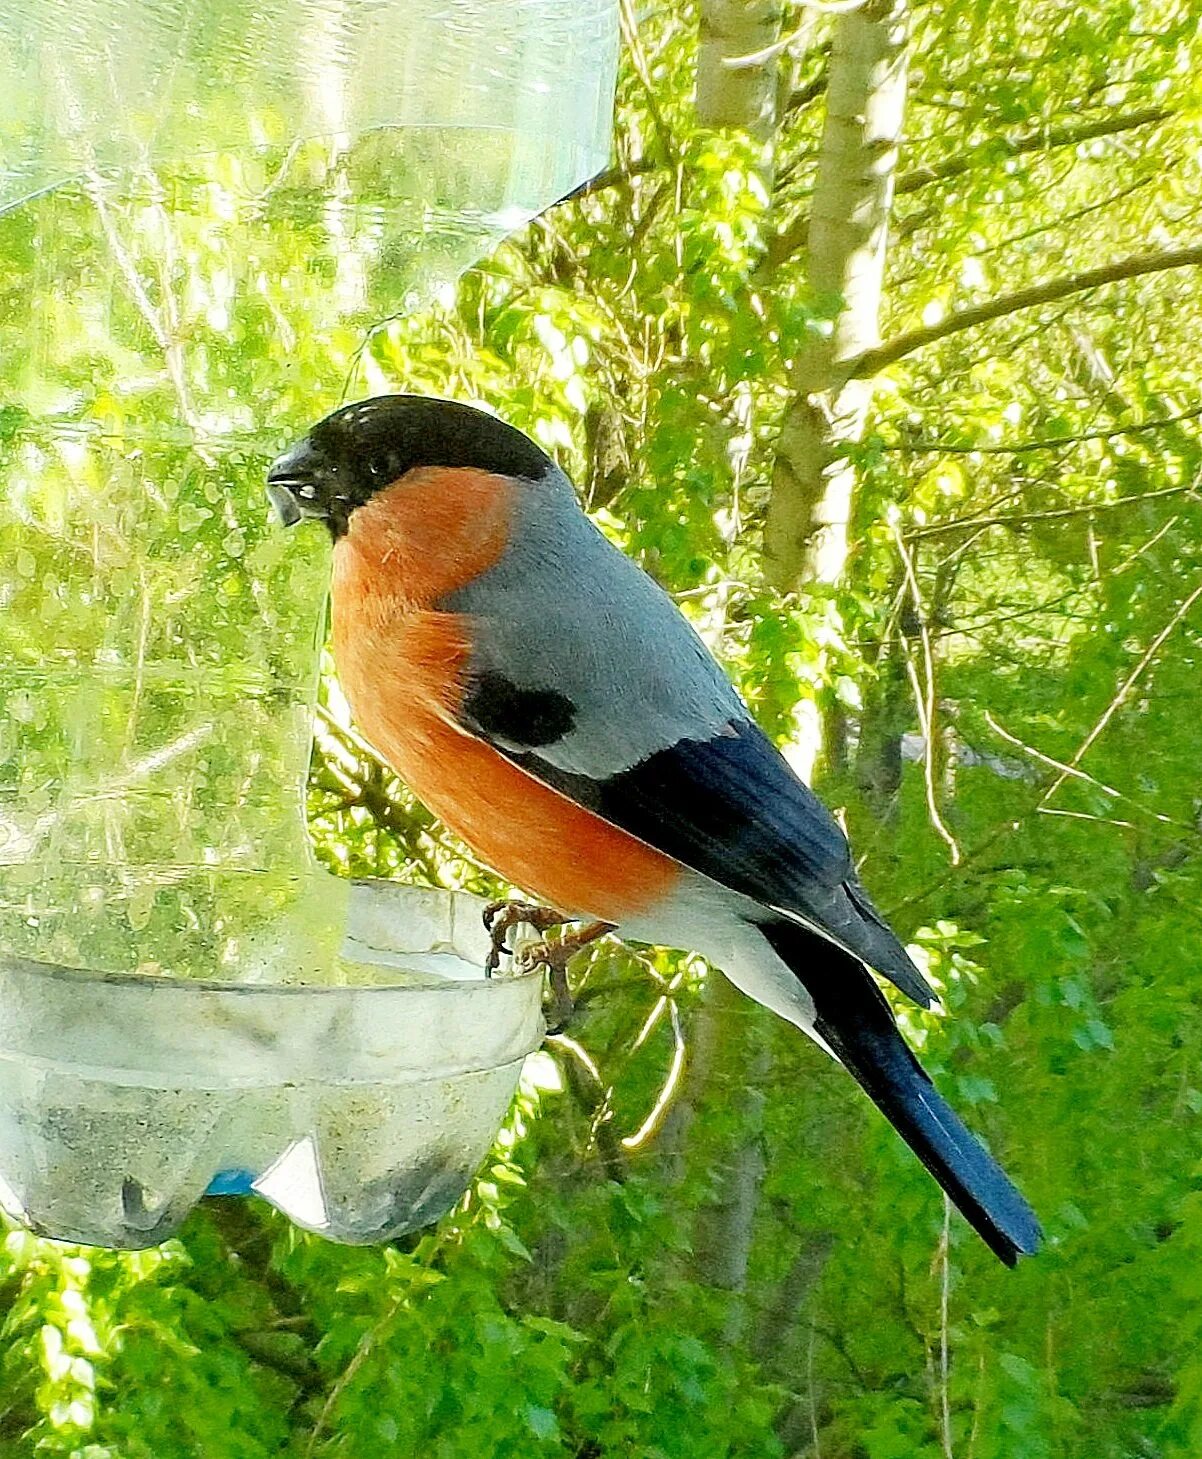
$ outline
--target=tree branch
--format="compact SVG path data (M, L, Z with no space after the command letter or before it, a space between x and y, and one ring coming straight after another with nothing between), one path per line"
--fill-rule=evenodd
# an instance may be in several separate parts
M977 445L955 444L937 441L909 443L882 444L880 449L885 452L896 452L908 455L929 454L998 455L1014 455L1057 449L1085 442L1137 435L1153 432L1174 424L1202 417L1202 405L1180 413L1122 427L1042 438L1008 445ZM1164 492L1157 492L1152 495L1174 494L1183 488L1171 488ZM1121 501L1109 505L1122 505Z
M1191 485L1165 488L1121 498L1107 502L1091 502L1077 506L1025 513L1002 513L972 518L963 518L916 528L906 534L907 541L996 526L1023 526L1035 522L1087 516L1161 498L1196 494L1197 488Z
M913 169L897 178L896 195L912 193L925 187L963 174L977 165L979 151L996 145L1000 154L1006 157L1070 146L1093 139L1156 124L1171 118L1175 113L1173 109L1148 107L1125 115L1111 116L1085 123L1044 128L1016 138L1006 139L991 139L979 148L930 166Z
M935 324L908 331L848 361L846 374L852 379L874 375L914 351L958 333L1026 309L1053 302L1112 283L1160 271L1202 265L1202 245L1140 255L1016 291L973 307L953 312Z
M1063 231L1069 225L1093 214L1107 209L1156 181L1160 181L1163 174L1146 176L1123 188L1091 203L1019 232L1000 238L997 242L973 251L968 257L979 260L1044 234L1058 230ZM901 219L894 231L896 238L907 236L933 219L942 216L942 207L932 205L915 210ZM924 269L917 267L890 279L890 289L897 291L923 277Z
M1177 607L1168 621L1158 633L1118 689L1105 710L1073 755L1058 777L1045 792L1040 802L1040 808L1045 807L1066 780L1077 771L1084 756L1101 735L1113 717L1126 701L1136 683L1154 660L1160 648L1202 595L1202 581L1194 589Z
M958 842L944 819L939 801L936 772L939 732L936 719L938 704L935 661L929 629L929 620L919 584L915 562L899 527L895 526L895 538L911 597L923 649L925 684L920 677L908 636L901 633L899 640L915 699L915 706L924 738L924 778L930 824L948 847L952 866L958 866L962 854Z
M807 82L797 87L788 95L783 110L788 114L805 107L825 93L828 82L827 72L825 68ZM829 46L824 51L829 55Z
M554 206L572 202L627 183L639 177L665 169L667 165L663 160L657 160L647 157L637 157L624 164L619 163L605 169L560 198Z
M675 140L659 106L658 93L651 77L648 63L640 36L638 20L631 0L619 0L619 13L621 30L630 54L633 67L643 90L645 103L662 151L673 168L677 167L679 159Z
M613 1124L612 1098L613 1088L605 1082L588 1052L573 1038L559 1032L548 1036L547 1042L567 1056L559 1064L567 1088L578 1108L589 1123L589 1136L607 1180L622 1185L626 1179L625 1165Z

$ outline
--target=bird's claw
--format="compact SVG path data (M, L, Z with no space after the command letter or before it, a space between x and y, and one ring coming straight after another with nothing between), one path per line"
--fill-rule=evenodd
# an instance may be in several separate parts
M561 1033L572 1017L574 1004L567 976L567 964L578 951L612 930L613 924L600 921L589 922L550 938L545 936L512 949L507 940L512 929L521 925L531 926L542 935L572 920L555 909L523 901L497 900L483 908L482 918L491 938L491 947L485 966L485 977L491 977L498 969L503 953L512 956L515 968L521 972L531 972L541 966L547 970L550 993L548 1012L548 1033Z
M574 1004L567 976L567 963L579 948L567 943L545 939L525 944L515 954L514 963L517 970L524 973L532 972L541 967L546 970L549 990L547 1034L558 1034L565 1030L574 1012Z
M553 940L547 938L522 946L515 957L515 963L521 971L532 971L540 965L547 969L550 994L548 1013L548 1034L562 1033L573 1016L575 1007L567 975L568 962L583 948L613 930L613 924L601 921L593 921L561 934Z
M507 939L512 929L525 923L542 933L569 920L564 914L554 909L518 900L500 899L486 904L481 915L491 940L491 947L485 965L485 976L490 978L498 969L502 955L511 952Z

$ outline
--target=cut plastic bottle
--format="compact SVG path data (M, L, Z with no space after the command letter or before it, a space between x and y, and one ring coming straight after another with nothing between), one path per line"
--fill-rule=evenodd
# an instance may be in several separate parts
M537 979L484 981L479 928L464 980L463 928L479 911L456 912L454 936L405 889L356 890L317 867L305 828L305 796L330 553L316 532L286 543L268 513L262 474L275 452L342 399L384 388L434 388L434 381L395 380L387 373L405 345L405 321L493 243L606 164L616 55L616 4L608 0L277 1L198 7L189 0L0 0L0 254L19 281L0 312L0 1205L46 1234L123 1246L162 1240L204 1190L257 1190L302 1224L345 1240L373 1240L437 1215L457 1198L503 1114L524 1055L539 1039Z

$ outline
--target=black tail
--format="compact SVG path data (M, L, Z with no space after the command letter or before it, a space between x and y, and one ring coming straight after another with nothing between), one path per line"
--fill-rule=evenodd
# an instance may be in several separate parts
M781 920L762 925L762 932L812 996L816 1011L816 1029L995 1254L1012 1267L1020 1255L1035 1252L1043 1235L1034 1213L1007 1176L940 1095L901 1036L882 993L860 961L802 926Z

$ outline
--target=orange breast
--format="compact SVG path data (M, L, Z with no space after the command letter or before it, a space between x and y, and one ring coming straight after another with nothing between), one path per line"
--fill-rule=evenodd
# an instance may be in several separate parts
M510 482L478 472L423 471L410 474L353 515L349 530L336 547L333 598L334 651L340 682L363 734L426 806L502 876L564 912L618 922L665 896L679 876L679 864L550 789L455 724L468 658L469 621L428 605L481 572L505 549ZM463 504L464 510L440 513L436 543L431 540L431 517L416 492Z

